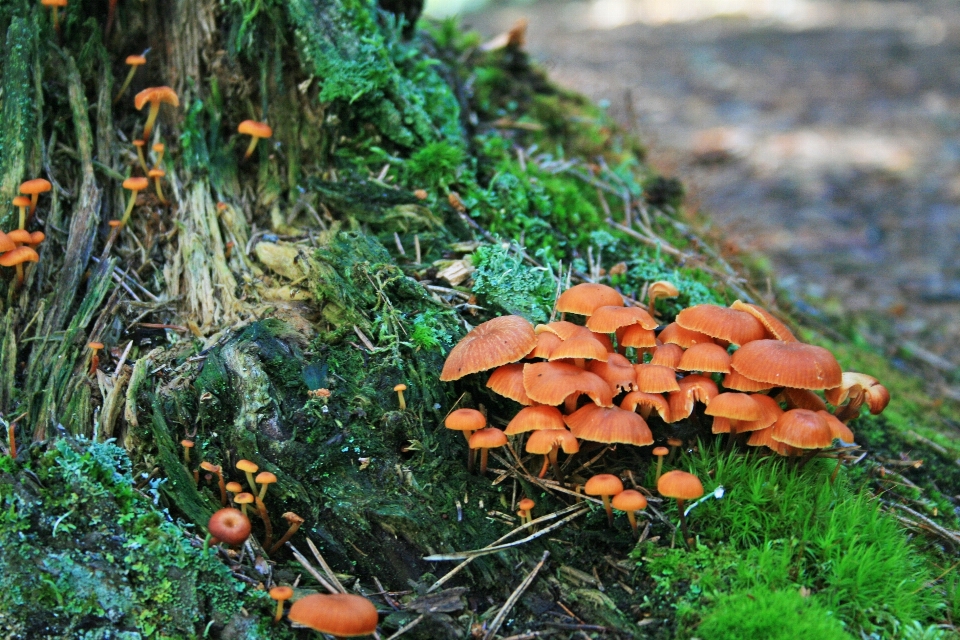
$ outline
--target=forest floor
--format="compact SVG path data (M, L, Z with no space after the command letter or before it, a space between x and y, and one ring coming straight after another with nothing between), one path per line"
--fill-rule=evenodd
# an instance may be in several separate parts
M940 394L960 397L955 382L960 360L960 72L956 63L960 40L960 9L946 2L844 2L830 5L801 1L776 6L743 1L739 17L717 17L709 3L662 3L651 0L580 0L491 7L467 16L464 23L490 36L504 30L522 16L529 19L527 50L548 69L553 80L607 104L612 117L635 130L649 147L651 163L663 172L681 177L688 189L688 208L704 212L725 238L728 253L753 252L769 258L776 281L798 301L812 300L829 314L857 321L859 332L890 355L915 364L941 379Z

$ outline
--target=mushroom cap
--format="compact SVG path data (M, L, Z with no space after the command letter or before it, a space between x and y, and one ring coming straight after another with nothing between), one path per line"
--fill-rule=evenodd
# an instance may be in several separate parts
M846 401L851 391L855 386L859 386L865 394L865 400L871 413L875 415L881 413L890 401L889 391L875 378L865 374L854 372L843 372L841 386L828 390L824 393L828 401L836 407Z
M770 435L776 441L801 449L819 449L829 447L834 439L833 432L824 417L816 412L805 409L793 409L783 413L774 425Z
M763 409L753 396L744 393L734 392L726 392L716 395L705 410L705 415L745 421L752 421L759 420L763 414Z
M779 397L786 400L788 408L801 408L813 411L827 411L827 406L823 399L810 390L802 389L784 388Z
M677 369L685 371L697 371L715 373L729 373L731 357L727 350L718 344L710 343L699 343L693 345L684 352Z
M661 393L675 391L679 391L680 387L674 370L664 366L649 364L634 365L636 376L636 388L641 391L648 393Z
M32 234L23 229L14 229L7 234L8 238L15 243L20 244L29 244L32 238Z
M562 414L558 408L546 405L539 405L526 407L520 410L510 422L505 430L505 434L510 436L525 432L544 430L557 430L566 429Z
M722 306L707 304L700 304L683 310L676 316L676 323L684 329L705 334L714 338L742 346L752 341L766 338L766 332L762 323L751 314Z
M615 407L600 407L589 403L563 419L575 437L582 440L605 443L620 443L641 446L653 444L653 436L645 420L636 413Z
M30 239L27 243L35 246L41 244L45 239L45 234L41 231L35 231L30 233Z
M537 333L536 345L526 357L531 358L548 358L553 349L557 347L563 340L554 333L547 331Z
M59 8L67 6L67 0L41 0L41 6L54 6Z
M761 409L761 417L753 421L745 421L737 420L732 423L733 430L736 434L755 431L771 427L783 412L783 410L775 399L769 396L761 394L753 394L751 396Z
M647 349L658 346L655 330L651 329L647 329L637 323L618 330L616 334L619 345L623 347L631 347L637 349Z
M14 250L18 245L4 232L0 231L0 252L6 252Z
M657 482L657 488L659 493L664 497L685 500L695 499L701 497L704 492L702 484L696 476L687 472L680 470L672 470L663 474Z
M604 344L588 331L583 331L563 341L552 350L548 358L551 361L569 358L580 358L604 361L608 359L609 353Z
M827 389L839 386L842 381L842 371L833 354L825 348L803 343L764 339L754 341L744 345L733 354L731 368L747 378L772 385L803 389Z
M615 496L624 490L623 484L617 476L610 474L599 474L588 479L584 487L584 491L587 495L596 496Z
M670 392L668 396L670 407L670 416L672 423L689 417L692 413L695 401L709 406L713 398L717 396L719 392L715 383L709 378L695 374L687 376L679 381L680 390Z
M689 348L695 344L713 342L712 337L703 333L681 327L677 322L672 322L664 327L657 338L664 344L671 343L676 344L685 349Z
M525 447L525 451L532 454L545 455L558 448L562 450L564 453L571 454L579 451L579 443L577 439L571 432L564 428L561 430L544 430L532 432L528 438Z
M285 601L289 599L293 596L294 592L293 588L289 586L275 586L268 591L271 598L277 601Z
M407 390L407 385L403 384L404 383L399 383L392 388L396 392L404 391Z
M282 518L290 524L302 524L305 520L297 514L293 512L286 512L282 514Z
M182 439L180 444L184 447L187 448L193 448L195 445L194 441L186 439Z
M146 141L145 141L141 139L137 139L132 142L133 146L138 147L143 147L146 145Z
M453 381L473 373L490 369L519 360L532 351L536 345L537 339L532 326L527 320L519 316L509 315L492 319L479 325L469 332L451 351L446 360L440 377L440 381Z
M245 459L240 459L235 465L237 469L246 473L254 473L258 471L259 467L257 464Z
M662 395L658 393L648 393L640 391L634 391L625 395L619 407L624 410L635 412L638 406L645 407L650 407L655 410L665 422L670 422L669 404L666 398Z
M650 330L656 329L659 323L646 311L638 307L625 307L621 304L617 305L603 306L595 309L586 322L586 327L595 333L613 333L622 327L638 325L645 329Z
M627 392L636 386L636 372L632 363L624 356L614 353L610 353L606 362L593 360L586 363L586 370L600 377L609 384L612 389L619 389Z
M255 497L251 493L247 492L239 492L234 497L234 502L241 504L250 504L255 501Z
M165 176L165 171L158 168L154 168L149 170L147 174L149 178L159 178Z
M179 107L179 100L177 94L172 88L165 86L147 88L141 91L135 96L134 103L136 109L141 110L148 103L166 103L175 107Z
M201 461L200 467L204 470L209 472L214 473L220 474L222 470L221 469L220 465L216 465L207 461Z
M154 144L153 143L152 149L154 152L159 153L165 150L165 146L163 143L159 142Z
M749 437L746 442L747 445L756 447L760 446L764 446L772 450L779 455L784 456L790 456L797 452L802 451L791 446L777 441L772 438L773 426L751 432Z
M99 350L104 348L104 345L100 342L93 342L93 341L88 343L88 347L95 350Z
M722 381L722 385L727 389L746 392L756 392L765 391L771 389L774 385L769 384L752 380L740 374L731 368L731 371L725 375Z
M208 529L211 535L231 545L236 546L241 544L249 537L251 530L250 520L239 510L227 507L219 510L212 515L208 524Z
M502 430L492 427L486 427L475 432L469 437L468 445L470 449L485 449L496 448L507 444L507 438Z
M669 454L669 449L666 447L661 446L654 448L652 452L654 456L665 456Z
M27 246L21 246L0 255L0 266L9 267L15 266L27 262L39 262L39 257L35 250Z
M131 177L124 180L122 184L123 188L136 192L148 188L149 184L149 180L144 177Z
M680 293L677 287L668 281L661 280L651 283L648 289L648 299L653 300L659 298L678 297Z
M271 127L265 123L259 122L252 120L245 120L238 125L238 133L249 135L259 138L270 138L273 132Z
M330 635L341 637L355 637L369 635L375 632L379 619L378 612L372 603L365 598L351 594L310 594L294 602L288 614L288 619L293 622Z
M538 336L544 332L551 333L558 337L562 340L566 340L583 331L589 331L587 328L568 321L555 321L544 324L538 324L535 328L535 332Z
M748 313L754 316L764 327L769 337L783 341L794 342L798 340L787 326L768 311L754 304L744 302L737 300L729 306L732 309Z
M631 489L626 489L615 495L611 502L612 508L624 511L638 511L646 508L648 503L646 497L638 491Z
M557 311L588 316L592 315L596 309L605 306L623 306L623 298L621 294L609 286L593 283L583 283L574 286L560 294L557 299L556 306Z
M715 416L712 421L711 432L714 434L721 434L730 433L733 431L730 419L722 416Z
M125 62L127 65L134 66L139 66L144 64L147 62L146 57L142 55L134 54L126 57Z
M838 439L846 443L855 443L854 435L847 425L835 416L827 411L818 411L817 413L825 420L832 433L834 439Z
M650 364L669 367L673 369L677 368L683 356L684 350L681 346L673 343L665 343L658 346L653 352Z
M536 502L528 498L523 498L518 504L519 509L527 511L535 507Z
M45 179L38 178L25 181L20 186L20 193L28 195L32 195L47 192L52 189L51 183ZM65 6L65 2L63 5L57 5L60 6Z
M241 493L243 488L241 484L235 481L227 482L224 488L228 491L232 493Z
M277 482L277 477L273 473L266 471L259 473L255 478L255 482L258 484L272 484Z
M610 387L602 378L568 363L554 362L539 362L524 365L524 387L528 395L533 401L548 405L558 405L574 392L588 395L597 405L612 406L612 393Z
M12 204L17 207L22 207L31 206L32 202L31 199L24 196L17 196L13 199Z
M446 418L444 423L446 428L457 431L478 431L486 426L486 418L481 412L474 409L462 408L451 412Z
M523 363L513 363L500 366L492 372L485 385L496 393L511 399L525 406L533 405L533 401L529 398L523 386Z

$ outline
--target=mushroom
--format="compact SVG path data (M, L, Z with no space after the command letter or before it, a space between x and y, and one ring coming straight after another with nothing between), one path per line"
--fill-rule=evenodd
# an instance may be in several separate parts
M695 402L699 402L708 406L714 397L718 395L719 391L712 379L701 375L693 374L683 378L678 382L680 389L669 393L668 398L670 409L670 421L675 422L687 418L692 414Z
M669 298L678 297L680 294L676 286L667 281L657 281L650 284L647 291L648 295L648 311L651 316L656 315L655 308L655 303L658 298Z
M164 196L161 189L160 179L165 176L165 171L155 167L147 172L148 178L153 178L155 182L155 186L158 198L162 204L167 204L167 201Z
M135 108L139 111L149 102L150 108L147 121L144 127L142 138L145 141L149 139L152 129L157 117L161 103L167 103L174 107L179 107L179 100L174 90L169 87L163 86L144 89L135 96Z
M227 503L226 489L221 467L220 465L215 465L204 460L199 466L204 470L216 474L221 497L221 503L224 507Z
M713 342L712 338L706 334L681 327L678 323L672 322L665 326L658 335L658 339L664 344L675 344L685 349L699 343Z
M138 193L144 189L148 188L149 184L148 178L142 177L132 177L124 180L122 184L123 188L130 190L131 194L123 217L120 222L120 227L124 227L128 223L134 207Z
M31 197L30 216L32 217L37 206L39 195L41 193L49 192L52 188L51 183L43 178L38 178L23 182L20 186L20 193ZM21 229L26 228L22 224Z
M24 262L39 262L39 257L35 250L27 246L19 246L12 250L0 255L0 266L9 267L15 266L17 274L17 287L22 286L24 280L23 265Z
M288 612L288 619L292 622L338 638L357 637L373 634L376 630L379 619L377 610L369 600L357 595L336 593L338 594L310 594L296 601Z
M406 410L406 404L405 399L403 393L407 389L407 385L400 383L394 386L393 390L398 393L399 408L401 411Z
M534 404L527 394L523 386L523 364L519 363L501 365L493 371L487 381L486 386L497 394L511 399L522 405L529 406ZM538 344L540 336L553 334L540 334L538 338Z
M573 395L574 406L577 394L587 394L598 406L613 406L613 397L611 388L603 379L572 364L559 362L538 362L524 365L523 376L525 389L530 399L541 404L557 406Z
M286 533L270 548L269 553L272 555L284 545L296 532L304 521L304 519L293 512L286 512L281 516L288 522L289 527Z
M233 497L242 492L242 485L238 482L233 481L226 483L225 488L228 493L234 495L230 497L232 501Z
M59 37L60 32L58 12L58 8L63 8L67 6L67 0L41 0L41 5L51 7L52 9L52 19L55 31Z
M628 392L636 388L636 372L632 363L625 357L616 353L610 353L606 362L592 360L586 363L586 370L602 378L610 387L618 392L624 391Z
M834 432L822 415L814 411L806 409L791 409L781 415L773 426L770 436L773 440L807 452L805 462L819 450L830 446L834 438ZM788 344L800 344L798 343L784 343Z
M678 366L685 350L677 344L669 343L658 345L653 353L649 364L663 366L670 368L675 370Z
M242 492L234 495L234 502L241 505L242 512L245 516L247 513L247 505L254 503L255 497L252 493Z
M636 387L639 391L647 393L662 393L679 391L680 387L674 369L666 366L654 364L639 364L634 366L636 377Z
M238 125L238 133L253 136L243 158L245 160L251 156L257 145L259 139L272 137L272 128L265 123L259 122L252 120L245 120Z
M552 467L558 482L562 485L565 481L558 462L558 450L562 449L565 454L573 454L579 452L579 443L577 439L571 432L565 429L553 429L541 430L532 432L525 445L525 452L544 456L543 464L538 475L541 478L545 476L548 465Z
M219 510L212 515L208 523L208 529L209 533L204 544L204 550L208 547L212 538L225 542L233 547L243 544L249 536L251 531L251 522L241 511L227 507Z
M183 448L184 461L185 465L189 468L190 462L190 451L195 445L194 441L187 439L181 440L181 445Z
M98 351L102 350L105 346L100 342L93 341L88 343L88 347L92 350L91 361L89 375L95 376L99 363Z
M469 437L468 444L471 450L476 449L480 449L480 475L485 474L487 469L488 455L490 449L500 447L507 444L507 438L502 430L492 427L487 427L475 432Z
M156 155L155 164L154 162L155 167L159 167L161 164L164 157L165 147L163 143L158 142L153 145L152 149Z
M273 622L275 624L279 622L282 617L283 611L283 603L288 600L293 596L294 592L293 588L286 586L277 586L270 589L269 596L277 602L276 610Z
M763 339L750 342L734 352L731 363L732 369L748 379L774 386L813 390L831 389L840 386L842 382L842 371L836 359L830 351L821 347L797 342L786 342L778 340Z
M619 478L611 474L599 474L590 478L585 485L584 490L587 495L596 496L600 496L607 514L609 527L613 527L613 516L610 498L618 494L624 490L623 484Z
M496 318L476 326L451 350L444 364L440 377L440 381L454 381L468 375L520 360L533 350L537 342L533 327L527 320L519 316L508 315Z
M615 407L601 407L588 403L572 414L565 416L564 420L575 437L581 440L611 444L620 443L641 446L653 444L653 436L645 420L638 414Z
M701 482L695 475L679 470L672 470L662 475L657 482L657 490L663 497L676 499L684 541L689 545L689 536L683 508L685 501L701 497L704 492Z
M138 67L144 65L146 62L146 56L142 54L140 55L133 55L127 56L125 63L131 67L122 86L121 87L114 100L115 105L121 98L132 81Z
M753 341L762 339L766 337L766 331L762 323L752 315L746 312L710 304L700 304L682 310L677 316L675 321L677 325L686 330L702 333L715 339L741 346Z
M237 469L243 471L246 475L252 493L256 494L258 491L254 479L253 473L257 472L259 468L257 464L245 459L241 459L235 465Z
M643 494L636 490L628 489L621 492L614 496L611 502L612 508L626 512L629 521L634 532L637 533L636 511L645 509L648 503L646 498Z
M766 330L769 337L783 341L792 342L796 342L797 339L789 328L772 314L757 305L737 300L730 305L731 309L745 312L750 314L760 321Z
M669 423L670 421L669 405L667 400L663 395L655 393L648 393L640 391L632 391L624 396L623 400L621 401L620 408L627 411L637 411L637 407L641 407L639 413L645 420L649 418L651 412L655 409L663 421Z
M523 524L531 521L531 511L535 506L535 501L528 498L524 498L518 503L518 507L521 514L521 520Z
M273 473L266 471L259 473L255 478L255 482L260 486L260 490L258 496L261 500L263 500L267 491L268 485L273 484L277 482L277 477Z
M676 369L683 371L714 373L730 373L731 356L724 347L714 343L700 343L692 346L684 352Z
M504 434L511 436L530 431L547 430L565 430L566 426L561 413L556 407L544 405L524 407L517 413L507 426Z
M472 434L486 426L486 418L482 413L474 409L468 409L464 408L455 410L448 415L445 420L445 427L448 429L462 432L468 443ZM472 470L473 465L474 453L472 449L468 449L468 470Z
M654 448L652 452L654 456L658 458L655 481L659 481L661 475L663 460L663 458L669 454L670 451L667 447L659 446Z
M582 283L569 288L558 296L555 307L560 313L572 313L585 316L592 316L596 309L606 306L624 306L622 295L614 289L605 285L594 283Z

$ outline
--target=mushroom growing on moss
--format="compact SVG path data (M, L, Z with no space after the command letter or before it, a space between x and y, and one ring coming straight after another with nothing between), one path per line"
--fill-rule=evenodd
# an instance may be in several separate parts
M41 5L44 6L51 7L52 11L52 18L54 29L58 36L60 35L59 16L58 9L67 7L67 0L41 0Z
M587 495L596 496L600 496L607 514L609 527L613 527L613 516L610 498L620 493L624 490L623 484L619 478L611 474L599 474L590 478L585 485L584 490Z
M210 543L212 538L225 542L230 545L235 546L243 544L249 536L251 531L251 522L242 512L232 508L223 508L213 514L210 519L208 525L209 534L205 543L205 548Z
M270 548L269 553L272 555L284 545L297 531L304 521L305 520L294 512L285 512L282 516L287 522L289 526L287 532Z
M677 499L678 510L685 543L689 544L689 537L684 511L684 505L685 501L701 497L704 492L701 482L695 475L679 470L672 470L662 475L657 483L658 492L664 497Z
M259 466L251 461L245 459L241 459L235 465L238 470L243 471L246 475L247 480L253 494L258 492L253 473L257 473Z
M612 508L626 512L629 522L635 534L637 531L636 512L645 509L648 503L646 497L638 491L630 489L625 490L614 496L611 502Z
M167 201L164 196L161 188L160 179L165 176L165 171L159 168L149 169L147 173L148 177L154 179L156 191L158 198L162 204L167 204Z
M282 617L283 611L283 603L291 598L294 593L293 588L288 586L277 586L270 589L269 594L271 598L277 602L275 614L273 621L275 624L279 622Z
M99 357L98 352L104 348L104 345L100 342L93 341L88 343L88 346L92 351L90 368L89 373L91 376L95 376L99 363Z
M398 393L398 397L399 409L402 411L406 409L406 404L403 392L408 389L406 384L400 383L394 386L393 390Z
M486 427L472 434L468 441L470 449L480 449L480 475L485 474L487 469L488 455L490 449L500 447L507 444L507 438L502 430L492 427Z
M245 120L238 125L238 132L241 134L250 135L252 138L246 151L243 157L244 160L248 159L254 151L260 138L272 138L272 128L265 123L259 122L252 120Z

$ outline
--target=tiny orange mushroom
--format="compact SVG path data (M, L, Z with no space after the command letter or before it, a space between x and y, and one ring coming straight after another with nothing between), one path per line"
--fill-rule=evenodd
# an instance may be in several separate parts
M126 226L129 221L131 215L139 192L149 187L149 182L148 178L142 177L133 177L125 180L122 184L123 188L130 190L131 194L123 217L120 222L120 226Z
M24 230L26 222L26 208L31 206L31 199L25 196L18 196L13 199L13 205L19 208L19 228Z
M41 5L51 7L52 9L52 18L55 31L59 37L60 30L58 9L67 7L67 0L41 0Z
M87 346L92 350L91 362L89 374L93 376L95 375L99 365L99 357L98 352L104 348L104 345L100 342L90 341Z
M174 107L179 107L179 99L174 90L166 86L148 88L138 93L135 97L134 105L137 110L142 110L144 106L149 102L150 108L147 121L144 127L142 138L144 141L148 140L157 117L161 103L167 103Z
M138 67L144 65L147 61L145 55L130 55L125 60L126 64L130 66L129 72L122 86L118 92L114 100L115 105L121 98L132 81Z
M23 267L23 262L39 262L39 256L35 250L28 246L21 246L0 255L0 266L8 267L15 266L17 269L17 278L18 286L22 285L24 280Z
M272 137L272 128L265 123L259 122L252 120L245 120L238 125L238 133L253 136L250 143L243 158L245 160L251 156L257 145L259 139Z
M38 202L39 194L48 192L52 189L52 185L48 180L40 178L24 181L20 186L20 194L31 196L30 215L31 217L34 213Z
M148 178L153 178L155 182L156 192L161 203L167 204L167 200L165 198L161 189L160 181L165 175L165 171L159 168L155 168L148 171Z

